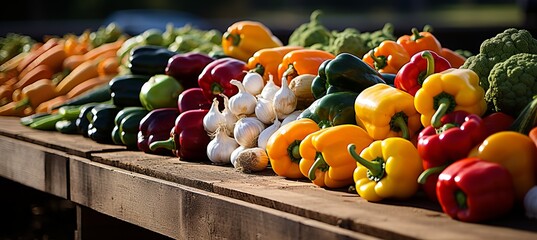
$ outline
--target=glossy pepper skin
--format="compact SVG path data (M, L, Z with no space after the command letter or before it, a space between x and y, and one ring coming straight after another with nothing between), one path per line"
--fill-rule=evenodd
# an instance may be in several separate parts
M212 102L215 97L221 102L223 102L223 98L219 94L223 94L229 97L233 96L238 92L238 88L229 82L234 79L242 82L247 70L246 63L240 60L228 57L224 58L218 59L208 64L199 75L198 82L199 87L202 88L204 95L208 101Z
M366 88L379 83L385 83L380 73L371 67L358 57L348 53L342 53L337 55L334 59L326 60L320 65L313 81L311 89L314 97L318 99L327 94L344 91L349 91L359 93Z
M137 139L139 126L141 119L145 117L149 111L142 107L127 107L120 110L116 115L115 120L114 118L115 126L111 132L113 142L119 145L123 145L127 147L127 149L138 150L137 143Z
M419 133L417 147L418 152L423 161L423 167L424 171L418 180L423 186L424 190L429 198L435 202L437 199L435 187L437 182L439 173L447 166L456 161L466 157L473 147L480 144L486 137L486 129L482 118L474 114L470 114L463 111L456 111L446 114L442 119L442 128L437 130L432 126L427 126Z
M356 124L354 105L356 97L359 95L353 92L336 92L324 96L316 100L306 109L300 113L298 119L303 118L308 118L314 120L318 124L320 128L325 128L338 125L347 124Z
M161 147L172 150L172 151L180 160L184 161L199 162L208 160L206 149L210 141L210 138L207 134L203 126L203 119L209 110L203 109L196 109L194 110L190 110L179 114L175 121L175 125L170 131L168 140L154 142L150 144L150 149L154 151Z
M120 110L120 108L112 104L99 104L92 108L88 116L89 122L87 133L89 138L99 143L109 144L113 144L112 135L112 131L115 125L114 122L115 117Z
M295 50L304 49L300 46L282 46L280 47L266 48L256 51L253 56L248 59L247 66L250 71L254 71L260 74L264 78L265 82L269 80L271 74L273 77L273 81L279 86L281 86L281 79L278 78L278 67L282 60L285 55L291 51Z
M165 47L152 45L146 45L142 46L137 46L131 50L131 54L129 58L129 62L128 67L132 74L143 75L147 75L164 74L169 59L173 56L177 54L177 52L171 51Z
M215 59L203 53L191 52L187 53L180 53L173 56L168 59L167 65L165 69L165 74L171 76L177 80L186 89L194 88L199 87L198 82L198 76L208 64L215 60Z
M417 192L418 188L417 178L422 171L421 160L417 150L411 142L403 138L397 137L392 137L382 140L377 140L373 142L360 153L356 153L356 146L351 144L347 147L349 152L357 162L357 166L353 174L357 192L361 197L370 202L377 202L387 198L407 199L413 196Z
M311 49L301 49L297 50L291 51L289 53L285 54L281 62L278 66L278 79L274 80L277 85L281 85L281 79L286 76L288 84L295 77L299 75L306 74L311 74L315 75L318 74L319 66L326 60L330 60L336 57L331 53L323 50ZM276 82L279 81L279 84Z
M381 42L379 46L371 50L363 56L363 60L369 65L376 70L381 73L389 73L396 74L403 65L410 61L410 56L406 50L400 45L396 42L391 40L386 40Z
M498 163L506 168L511 174L513 180L515 192L515 199L519 202L523 201L525 194L536 184L537 156L537 149L530 137L524 134L512 131L500 131L489 136L478 146L475 147L468 155L468 157L477 157L487 161Z
M414 104L417 110L421 115L421 122L424 127L431 125L437 128L441 126L440 118L447 113L457 110L461 110L481 116L483 116L487 109L487 105L484 97L485 91L479 84L479 77L474 71L467 69L457 69L451 68L442 72L433 74L426 78L421 88L416 93L414 100Z
M151 78L151 76L145 75L139 75L128 74L124 75L119 75L113 78L109 83L111 99L113 104L121 108L131 106L143 106L141 102L139 97L142 86Z
M182 85L174 78L170 76L163 74L156 74L143 84L139 94L140 101L145 108L149 111L158 108L177 107L177 100L179 95L184 89Z
M420 32L417 28L411 28L412 35L403 35L398 38L396 42L405 48L409 55L412 56L417 53L424 50L429 50L439 54L441 53L442 47L440 43L437 39L432 33L425 31Z
M381 140L390 137L402 137L409 140L417 134L422 126L420 122L420 115L416 110L414 106L414 97L406 92L382 83L374 85L363 90L357 97L354 104L355 116L357 125L363 127L374 140Z
M178 97L177 102L179 112L183 112L194 109L210 109L212 103L208 101L203 94L203 90L202 89L198 87L199 88L193 88L187 89L180 93Z
M273 171L279 176L291 179L298 179L306 177L300 172L299 164L302 157L300 155L299 149L301 141L308 135L319 130L320 129L316 122L307 118L303 118L291 122L282 126L272 134L267 143L266 149Z
M515 200L513 181L508 170L500 164L486 161L479 158L464 158L450 165L440 174L436 189L440 205L444 213L454 219L466 222L480 222L493 219L506 214L513 208Z
M416 93L422 86L424 80L430 75L434 73L438 73L451 68L450 63L445 59L433 51L426 50L417 53L413 55L409 62L402 66L402 67L396 74L394 82L395 87L409 93L414 97Z
M174 127L175 123L175 119L179 116L180 112L177 108L162 108L158 109L155 109L146 114L145 117L140 120L138 132L137 137L137 145L138 149L146 153L152 154L169 156L173 156L171 149L162 148L158 148L152 151L149 146L154 142L166 140L170 138L170 130Z
M245 62L256 53L255 52L261 49L283 46L282 42L275 36L272 33L264 24L256 21L245 21L236 22L229 26L226 32L224 32L222 39L222 47L225 55L238 59Z
M355 145L359 152L371 144L373 140L363 128L352 124L341 125L325 128L310 134L305 137L300 144L299 151L302 158L299 164L301 173L306 176L317 186L331 188L339 188L351 185L353 182L353 172L356 167L356 163L352 156L348 154L347 147L351 143Z

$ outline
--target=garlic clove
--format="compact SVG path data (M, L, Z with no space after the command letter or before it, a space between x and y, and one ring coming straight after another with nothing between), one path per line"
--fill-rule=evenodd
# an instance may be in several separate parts
M255 109L255 115L259 120L265 124L270 124L275 121L276 115L273 106L272 101L262 98L258 98L257 103Z
M259 94L260 94L264 87L265 83L263 77L258 73L254 71L248 71L244 77L242 82L246 91L251 94L255 96Z
M287 80L286 78L282 78L282 81L281 88L276 92L272 101L273 101L274 110L277 116L285 116L295 111L297 104L297 99L295 95L288 85Z
M229 110L238 117L245 116L249 115L254 113L257 100L256 97L246 91L243 85L240 81L234 79L229 82L233 85L238 86L239 92L229 98Z

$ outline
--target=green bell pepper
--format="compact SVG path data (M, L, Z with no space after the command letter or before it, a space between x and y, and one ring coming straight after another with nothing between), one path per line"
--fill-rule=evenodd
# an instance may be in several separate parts
M349 91L359 93L366 88L379 83L386 83L379 72L372 68L360 58L348 53L340 53L335 58L324 61L319 67L318 74L314 79L312 83L311 89L315 99L319 99L324 95L336 92Z
M88 115L89 123L87 133L89 138L99 143L113 144L111 133L115 125L114 123L115 117L120 110L120 108L112 104L98 104L92 108Z
M137 137L139 129L139 124L141 120L149 111L142 107L126 107L119 111L114 120L115 124L114 128L111 133L113 142L119 145L125 145L129 149L137 149Z
M324 128L344 124L356 124L356 122L354 106L358 93L352 92L334 92L326 95L316 100L298 116L298 119L303 118L308 118L314 120L318 124L320 128Z
M178 107L178 96L184 89L180 82L174 78L170 76L163 74L158 74L151 77L142 87L139 94L139 98L142 105L144 107L148 110L151 110L159 108Z

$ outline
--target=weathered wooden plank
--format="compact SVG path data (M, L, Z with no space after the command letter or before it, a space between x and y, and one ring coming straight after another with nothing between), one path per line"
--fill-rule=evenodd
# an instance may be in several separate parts
M124 146L105 144L100 144L88 138L84 138L81 134L65 134L55 131L47 131L35 130L21 124L19 118L9 117L2 117L0 120L0 135L1 135L24 141L30 143L34 143L47 148L59 150L71 155L74 155L82 157L88 157L92 152L113 151L121 151L127 148Z
M65 153L40 146L2 136L0 136L0 152L2 152L0 159L0 175L6 178L34 188L60 197L67 198L68 194L67 157Z
M359 233L280 211L178 184L165 181L83 159L74 158L70 160L71 185L71 198L74 202L119 219L138 225L167 236L179 239L310 239L314 236L323 239L373 239L372 237Z

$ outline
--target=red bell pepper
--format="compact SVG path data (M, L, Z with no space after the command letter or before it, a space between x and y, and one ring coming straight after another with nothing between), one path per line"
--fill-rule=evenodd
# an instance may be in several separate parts
M436 129L432 126L425 127L419 134L417 146L418 152L423 161L424 172L420 176L418 180L423 186L424 190L430 199L436 201L437 199L435 188L439 173L448 165L458 160L465 158L474 146L482 142L486 137L486 130L484 126L483 119L477 115L468 113L464 111L453 111L443 116L441 120L442 124L442 128Z
M503 215L507 213L513 208L515 200L514 186L511 175L507 169L498 163L490 162L477 158L473 157L462 159L450 165L440 174L437 185L436 190L440 204L444 213L454 219L466 222L479 222L492 219Z
M247 71L247 64L244 62L234 58L226 57L224 58L218 59L208 64L199 75L198 80L199 87L202 88L205 97L211 102L216 97L219 101L223 103L223 98L218 94L222 93L227 96L230 97L234 95L238 92L238 88L229 82L234 79L242 82L243 79Z
M178 97L178 108L180 113L190 110L195 109L210 109L211 105L211 102L207 100L203 94L203 90L201 88L197 87L198 88L193 88L187 89L181 93Z
M411 57L410 61L401 67L401 68L397 73L394 82L394 86L397 88L407 92L414 96L419 89L420 89L423 82L429 75L443 71L452 67L447 60L436 53L428 50L424 50L415 54Z
M512 116L507 114L503 112L495 112L493 113L488 115L484 117L483 118L484 123L486 131L486 135L487 137L493 134L494 133L502 131L507 131L515 120Z
M206 153L206 149L210 141L210 138L204 128L203 123L203 119L209 110L205 109L195 109L183 112L179 114L175 121L175 124L170 131L168 140L154 142L150 144L150 149L155 150L161 147L172 150L173 153L183 161L194 161L198 162L202 161L209 160Z
M215 60L215 59L205 54L201 53L189 52L191 53L180 53L173 56L169 59L167 65L165 69L165 74L173 77L183 85L184 89L199 87L198 82L198 78L200 74L207 65Z
M176 108L159 108L151 111L143 118L141 120L139 124L139 130L137 138L137 145L138 149L146 153L161 155L174 156L171 150L163 148L152 150L148 146L154 142L169 139L170 135L170 131L174 126L175 120L179 115L179 110Z

